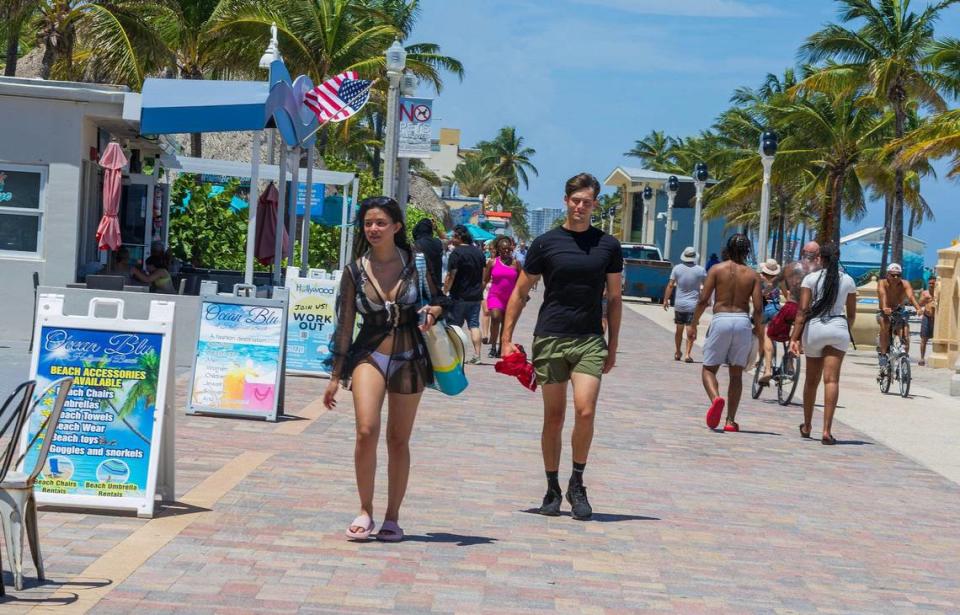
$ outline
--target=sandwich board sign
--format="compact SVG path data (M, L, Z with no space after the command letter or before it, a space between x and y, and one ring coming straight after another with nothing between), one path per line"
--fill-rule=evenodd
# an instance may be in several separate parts
M73 507L135 510L140 517L153 517L156 493L169 502L174 499L174 423L168 405L173 403L172 346L175 303L166 301L151 301L148 320L125 319L123 299L92 298L85 316L63 314L64 295L44 294L39 295L31 371L39 392L53 381L68 375L74 379L52 437L50 450L34 486L37 503ZM45 433L26 451L40 428L52 399L41 399L24 432L20 450L25 454L21 468L26 472L34 469ZM114 316L97 316L98 308L113 308Z
M336 304L339 293L339 281L328 277L326 271L321 269L310 269L305 277L300 277L299 268L287 267L285 283L289 293L289 302L286 341L286 373L316 376L329 376L327 364L331 356L330 345L336 325Z
M255 288L237 284L233 295L221 295L202 288L197 340L189 389L187 414L209 414L262 419L275 422L282 409L288 295L284 288L275 288L272 299L254 297Z

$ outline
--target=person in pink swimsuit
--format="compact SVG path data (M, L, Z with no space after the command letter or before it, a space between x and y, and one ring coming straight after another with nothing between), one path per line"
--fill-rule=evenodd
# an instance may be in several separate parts
M494 242L492 251L494 256L487 261L483 276L484 285L490 284L487 299L487 305L491 318L490 342L491 346L488 357L500 358L500 347L499 340L504 314L511 295L519 277L520 265L513 256L514 242L510 237L500 236Z

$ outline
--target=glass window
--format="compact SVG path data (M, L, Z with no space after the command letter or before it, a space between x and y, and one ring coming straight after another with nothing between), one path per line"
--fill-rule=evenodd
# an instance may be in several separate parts
M39 254L41 245L40 235L43 211L43 196L46 180L46 167L0 163L0 253L8 252L21 254L26 253Z
M3 213L0 218L0 251L33 252L38 252L39 229L40 217L31 215L18 215Z

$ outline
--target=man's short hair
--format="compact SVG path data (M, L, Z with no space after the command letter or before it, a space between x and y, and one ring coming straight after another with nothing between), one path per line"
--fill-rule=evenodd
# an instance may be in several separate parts
M600 184L596 177L588 173L580 173L567 180L565 187L565 193L566 197L570 197L573 193L586 188L591 188L594 192L594 198L598 198L601 188Z

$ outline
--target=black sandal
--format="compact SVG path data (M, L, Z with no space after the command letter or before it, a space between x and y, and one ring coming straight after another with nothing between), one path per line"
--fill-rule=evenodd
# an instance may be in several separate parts
M838 444L836 438L831 435L832 436L826 437L821 438L821 443L824 445L834 445Z
M811 434L812 428L808 431L804 431L803 427L804 427L802 423L800 426L799 424L799 429L801 437L805 439L809 439L811 438Z

